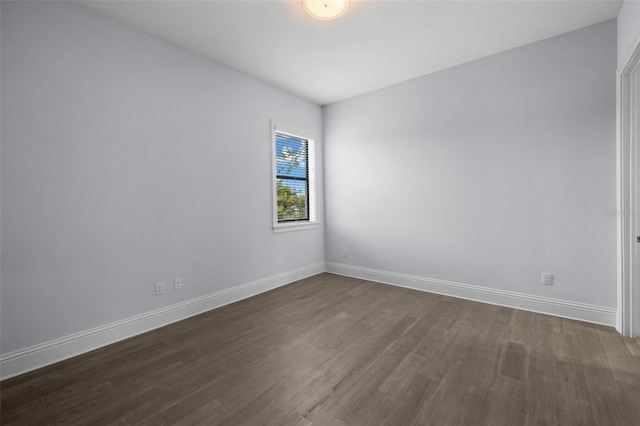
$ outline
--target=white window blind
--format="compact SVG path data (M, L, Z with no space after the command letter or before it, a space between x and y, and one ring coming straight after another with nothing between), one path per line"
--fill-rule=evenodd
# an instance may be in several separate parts
M277 223L309 221L310 217L309 164L309 140L281 132L276 131L275 136L276 193L277 201Z

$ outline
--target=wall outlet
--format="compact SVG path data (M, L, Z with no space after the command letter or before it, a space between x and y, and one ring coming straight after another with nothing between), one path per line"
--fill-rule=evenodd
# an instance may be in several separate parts
M553 285L553 274L549 273L544 273L543 271L542 276L541 283L544 285Z
M174 291L177 291L182 289L183 287L183 283L182 279L178 278L177 277L174 281Z
M343 249L343 255L342 253L343 258L347 258L348 256L348 251L347 249Z
M165 292L165 283L163 282L159 282L155 284L155 295L158 296L163 295Z

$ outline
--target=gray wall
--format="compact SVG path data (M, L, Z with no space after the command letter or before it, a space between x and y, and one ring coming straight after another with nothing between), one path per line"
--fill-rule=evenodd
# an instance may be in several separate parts
M326 230L325 257L327 261L604 306L616 307L616 219L608 212L615 209L615 105L616 21L610 21L466 64L325 107L325 144ZM555 274L555 286L540 285L542 271ZM348 249L348 258L341 256L344 248Z
M636 0L625 0L620 9L617 19L617 23L618 29L617 34L618 42L617 46L618 56L618 64L619 66L629 53L632 44L640 34L640 1Z
M270 117L322 134L322 108L72 4L53 2L2 2L2 134L2 241L1 338L2 354L210 293L323 261L323 228L273 235L272 228ZM158 297L153 296L153 283L183 277L185 289ZM323 205L321 196L319 202L321 223Z

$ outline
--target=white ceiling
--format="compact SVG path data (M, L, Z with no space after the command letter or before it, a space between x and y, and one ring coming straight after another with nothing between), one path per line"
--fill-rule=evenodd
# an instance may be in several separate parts
M380 1L352 0L348 13L336 21L316 21L303 12L300 0L216 1L145 1L79 1L84 6L230 67L322 105L330 103L560 34L615 18L621 5L620 0L488 1L462 1L392 0Z

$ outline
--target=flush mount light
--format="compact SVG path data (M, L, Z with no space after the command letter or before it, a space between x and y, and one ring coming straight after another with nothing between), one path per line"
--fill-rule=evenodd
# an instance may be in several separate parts
M313 18L321 20L332 20L338 18L346 13L349 5L349 0L302 0L304 10Z

